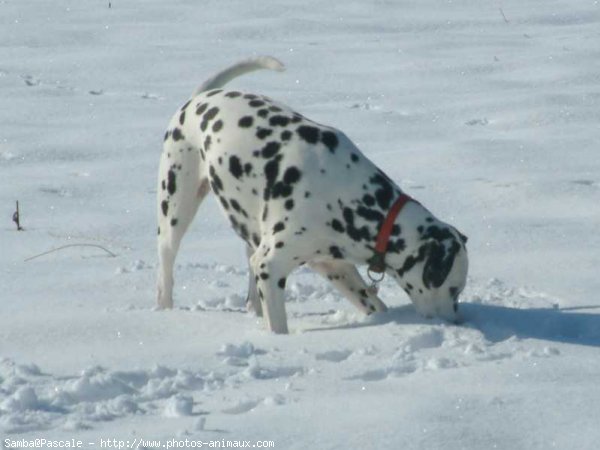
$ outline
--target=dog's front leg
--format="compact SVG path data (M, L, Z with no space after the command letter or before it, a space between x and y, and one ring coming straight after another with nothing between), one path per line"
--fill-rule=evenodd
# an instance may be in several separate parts
M267 323L268 328L274 333L283 334L288 334L286 309L285 308L285 291L286 279L289 274L297 264L289 258L286 252L280 251L273 246L261 243L261 244L251 257L250 261L255 277L257 291Z
M331 282L351 303L361 311L368 315L374 312L383 312L387 310L386 306L376 294L370 290L368 285L364 281L354 265L346 262L333 261L309 262L309 267Z
M246 252L248 259L248 268L249 272L248 281L248 290L246 302L246 307L248 311L253 311L258 317L262 317L262 306L258 294L255 276L254 273L251 262L251 258L254 253L254 249L248 245L246 247Z

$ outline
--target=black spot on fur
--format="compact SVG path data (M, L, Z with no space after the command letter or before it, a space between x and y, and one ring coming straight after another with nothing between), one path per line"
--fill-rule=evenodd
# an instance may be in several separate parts
M267 182L263 197L267 201L270 197L278 175L279 173L279 166L282 156L277 154L275 157L271 159L265 164L264 169L265 176Z
M218 90L213 90L208 92L206 95L206 97L210 97L215 95L223 91L221 90L223 89L216 89Z
M242 238L244 241L248 242L249 238L249 234L247 226L245 224L241 224L239 228L239 234Z
M281 134L280 136L282 141L287 141L291 139L292 135L291 131L288 130L284 130Z
M221 130L223 126L223 122L222 120L218 120L213 124L212 129L214 133L215 131L215 133Z
M343 225L339 220L335 219L333 219L331 223L332 228L336 231L342 233L346 232L345 231L345 229Z
M286 170L284 174L283 179L284 183L288 184L292 184L296 183L300 180L301 176L301 173L297 167L292 166L287 169Z
M237 220L234 215L229 215L229 219L232 225L232 226L237 233L239 225L239 224Z
M284 127L288 125L290 121L288 117L280 115L275 115L270 118L269 123L272 126L280 126ZM274 110L270 108L272 111Z
M170 225L174 227L175 226L177 225L178 221L178 219L175 218L171 219L170 224Z
M226 92L225 97L231 98L235 98L238 97L242 95L240 92L235 91L231 91L227 93Z
M261 153L263 158L270 158L272 157L279 152L281 145L277 142L273 141L268 143L263 148Z
M253 244L257 247L260 245L260 237L255 233L253 233L252 236L252 240Z
M257 99L257 95L253 94L245 94L243 98L252 100Z
M421 239L433 239L438 241L442 241L448 239L454 239L454 236L451 231L447 228L443 228L433 225L427 227L424 233L422 234Z
M161 209L164 216L166 217L168 213L169 204L167 200L163 200L161 203Z
M286 282L286 278L285 277L278 279L278 287L281 289L285 289Z
M164 137L164 141L165 141L169 138L170 134L170 132L168 131L166 131Z
M179 128L175 128L172 132L172 137L174 141L176 141L184 139L184 135L183 134Z
M387 246L387 250L386 248L387 253L400 253L405 250L406 247L405 242L403 239L397 239L395 240L389 240Z
M351 155L351 161L355 163L357 163L359 160L359 156L357 154L353 153Z
M180 109L182 111L183 111L188 107L191 102L191 99L187 101Z
M337 148L339 142L337 137L336 134L330 131L323 131L321 134L321 142L328 147L329 151L334 154L336 148Z
M207 152L210 150L211 142L212 140L210 135L207 135L204 141L204 151Z
M279 243L278 241L275 245L275 248L282 248L284 246L284 242L279 241Z
M238 201L234 199L230 199L230 203L233 209L237 212L241 212L241 206L240 206Z
M269 113L268 109L260 109L259 111L258 109L257 115L262 118L264 118L268 117Z
M217 175L215 170L212 164L209 168L209 174L211 178L211 186L216 195L224 188L222 181L218 175Z
M372 177L370 179L371 184L379 186L375 193L375 197L378 205L381 209L387 210L390 206L392 199L394 195L394 191L392 183L386 176L381 173L377 173Z
M269 274L264 272L260 273L260 279L265 280L267 280L269 278Z
M251 127L253 123L253 117L251 116L245 116L241 118L238 123L239 127L246 128Z
M294 206L294 202L293 199L289 199L285 202L284 206L286 210L292 210Z
M184 125L185 119L185 111L182 111L179 117L179 121L180 125Z
M233 177L234 176L236 179L240 179L243 174L243 169L240 160L237 156L234 155L229 158L229 170Z
M272 134L272 130L267 128L263 128L259 127L257 130L256 135L256 137L262 140L271 135Z
M249 106L254 108L256 107L260 107L266 104L265 103L265 102L261 100L255 100L257 99L253 100L252 99L249 103Z
M167 179L167 190L170 195L173 195L176 191L176 175L173 169L168 170Z
M416 264L422 261L426 258L428 249L426 244L420 246L416 256L410 255L405 259L401 268L397 270L398 276L403 277L406 272L411 270Z
M229 204L225 198L220 196L219 199L222 205L225 210L229 210Z
M252 172L252 165L251 163L248 163L244 164L244 172L247 176L248 175Z
M277 155L276 157L270 160L265 164L264 169L264 173L267 183L265 194L265 200L267 200L271 189L274 184L279 173L279 162L281 159L281 155ZM259 154L261 152L254 152Z
M211 107L203 116L205 120L210 121L215 118L219 111L219 108L217 107Z
M199 115L203 114L206 110L208 106L208 103L201 103L197 105L196 110L196 114Z
M218 114L219 110L220 109L216 107L212 107L202 115L202 121L200 125L200 129L203 131L207 131L206 130L210 121Z
M384 219L384 215L378 211L361 206L359 206L356 211L357 215L368 221L372 222L381 223Z
M353 241L360 242L362 239L367 241L371 239L371 235L368 228L365 226L358 228L355 225L354 211L346 206L343 210L343 217L346 223L345 225L347 234Z
M332 257L336 259L343 259L343 255L338 246L330 246L329 251Z
M271 195L273 199L289 197L292 193L294 191L290 185L280 181L274 184L271 189Z
M299 127L296 131L300 138L311 144L315 144L318 142L320 133L319 129L315 127L303 125Z
M273 234L275 234L285 229L285 225L284 223L280 221L275 224L273 228Z
M282 110L282 109L274 105L269 107L269 110L273 112L281 112Z
M367 206L373 206L375 203L375 198L372 196L368 194L365 194L362 199L363 203Z

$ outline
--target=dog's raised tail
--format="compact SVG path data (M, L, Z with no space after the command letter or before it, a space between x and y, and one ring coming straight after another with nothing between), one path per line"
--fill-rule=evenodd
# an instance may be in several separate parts
M239 62L219 72L208 79L194 91L193 96L195 96L203 92L208 90L220 88L233 79L246 73L262 69L267 69L277 71L284 71L285 67L280 61L273 57L269 56L261 56L244 60Z

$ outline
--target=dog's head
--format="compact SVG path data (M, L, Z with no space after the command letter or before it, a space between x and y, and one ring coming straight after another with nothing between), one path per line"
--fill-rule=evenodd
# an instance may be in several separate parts
M442 227L434 227L432 233L424 233L415 249L401 260L400 266L391 272L401 286L406 291L418 312L427 317L437 316L453 322L458 321L458 296L465 287L468 268L468 258L466 248L467 237L448 224Z

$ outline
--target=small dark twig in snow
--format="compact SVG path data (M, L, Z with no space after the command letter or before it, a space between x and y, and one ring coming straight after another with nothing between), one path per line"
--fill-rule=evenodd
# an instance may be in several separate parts
M20 202L16 201L16 209L12 217L13 222L17 225L17 229L18 231L22 231L25 230L21 227L20 222L20 218L19 203Z
M27 262L40 257L55 252L68 248L73 247L93 247L101 249L107 253L110 257L114 257L118 256L101 245L95 244L69 244L62 246L42 253L28 258L23 261Z
M507 23L508 25L509 21L505 15L502 8L499 8L499 10L506 24Z

